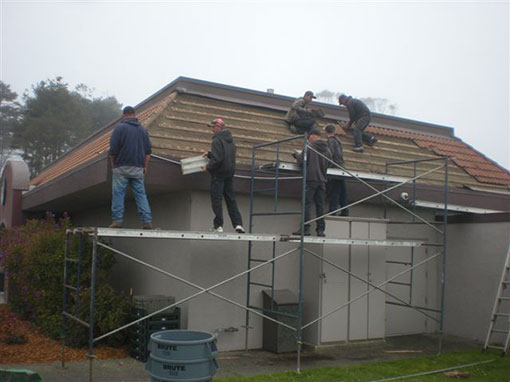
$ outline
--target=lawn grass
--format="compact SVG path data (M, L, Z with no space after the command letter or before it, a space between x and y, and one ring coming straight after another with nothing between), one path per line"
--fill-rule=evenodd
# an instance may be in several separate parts
M489 360L493 360L492 362L471 367L459 369L459 371L467 371L472 374L465 381L470 382L510 382L510 357L502 357L497 353L482 353L478 351L469 351L444 354L439 356L428 356L391 361L378 362L369 364L364 364L341 367L323 367L304 370L299 375L294 372L283 372L257 376L216 379L213 381L224 382L299 382L305 381L316 382L367 382L380 379L400 376L441 369ZM446 377L441 373L430 375L401 379L407 382L444 382L457 380L456 378Z

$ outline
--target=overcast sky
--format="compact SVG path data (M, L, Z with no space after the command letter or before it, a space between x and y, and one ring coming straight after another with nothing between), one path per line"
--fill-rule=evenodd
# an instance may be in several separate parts
M510 49L509 2L351 2L329 1L170 1L148 2L116 1L1 1L1 79L19 94L38 81L61 76L72 86L82 83L94 88L96 96L114 95L122 104L137 104L179 76L184 76L262 91L273 87L276 93L294 97L301 96L306 90L344 92L355 97L383 97L397 104L397 116L453 127L457 136L506 168L510 168L510 130L509 93Z

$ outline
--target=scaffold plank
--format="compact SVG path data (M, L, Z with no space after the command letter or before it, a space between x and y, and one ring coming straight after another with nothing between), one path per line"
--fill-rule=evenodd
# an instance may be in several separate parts
M291 236L283 234L266 234L262 233L258 234L250 233L241 234L237 233L224 233L192 231L154 230L106 228L97 227L97 234L98 237L136 238L159 239L205 240L224 241L241 241L278 242L286 242L298 244L301 240L299 236ZM415 247L422 246L424 243L420 241L395 240L376 240L336 238L326 237L304 236L304 244L322 244L345 245L377 246L398 247ZM94 232L96 228L77 228L70 231L84 231L90 233Z
M308 236L304 238L304 243L317 244L325 244L348 245L375 246L403 247L415 247L422 246L424 242L418 241L394 240L377 240L355 239L348 239L334 238L322 237ZM298 242L301 240L297 237L292 237L288 239L291 242Z
M156 239L172 239L195 240L209 240L232 241L261 241L268 242L281 241L281 235L263 234L250 234L206 232L194 231L184 231L162 230L121 229L107 228L97 228L97 236L102 237L147 238Z
M391 182L401 183L409 181L411 179L405 177L392 175L373 173L358 171L353 170L349 173L345 171L338 168L327 168L327 174L331 176L348 177L353 177L353 175L363 179ZM278 167L279 170L285 170L295 172L300 172L301 168L295 163L279 162ZM267 167L275 168L276 164L274 163Z

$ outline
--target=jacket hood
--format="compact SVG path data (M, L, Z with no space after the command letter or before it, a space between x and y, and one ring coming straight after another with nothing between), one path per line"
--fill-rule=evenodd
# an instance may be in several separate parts
M317 140L311 143L314 149L323 154L325 154L327 153L329 148L327 142L323 140Z
M140 126L140 124L137 118L127 118L122 120L122 123L125 123L134 126Z
M229 130L221 130L220 131L215 134L214 134L212 139L218 138L219 139L225 140L227 143L231 143L233 142L233 138Z

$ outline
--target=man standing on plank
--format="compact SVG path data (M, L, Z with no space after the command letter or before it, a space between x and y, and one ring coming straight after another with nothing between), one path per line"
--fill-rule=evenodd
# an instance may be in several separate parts
M239 233L245 233L242 223L242 219L235 197L233 189L233 177L235 172L236 152L236 147L231 133L225 129L225 122L220 118L216 118L207 125L212 128L213 135L211 147L211 151L203 155L209 158L209 164L203 168L203 171L208 171L211 175L211 188L210 188L212 208L215 215L213 222L214 232L223 233L223 210L222 201L224 197L227 206L227 209L234 229Z

